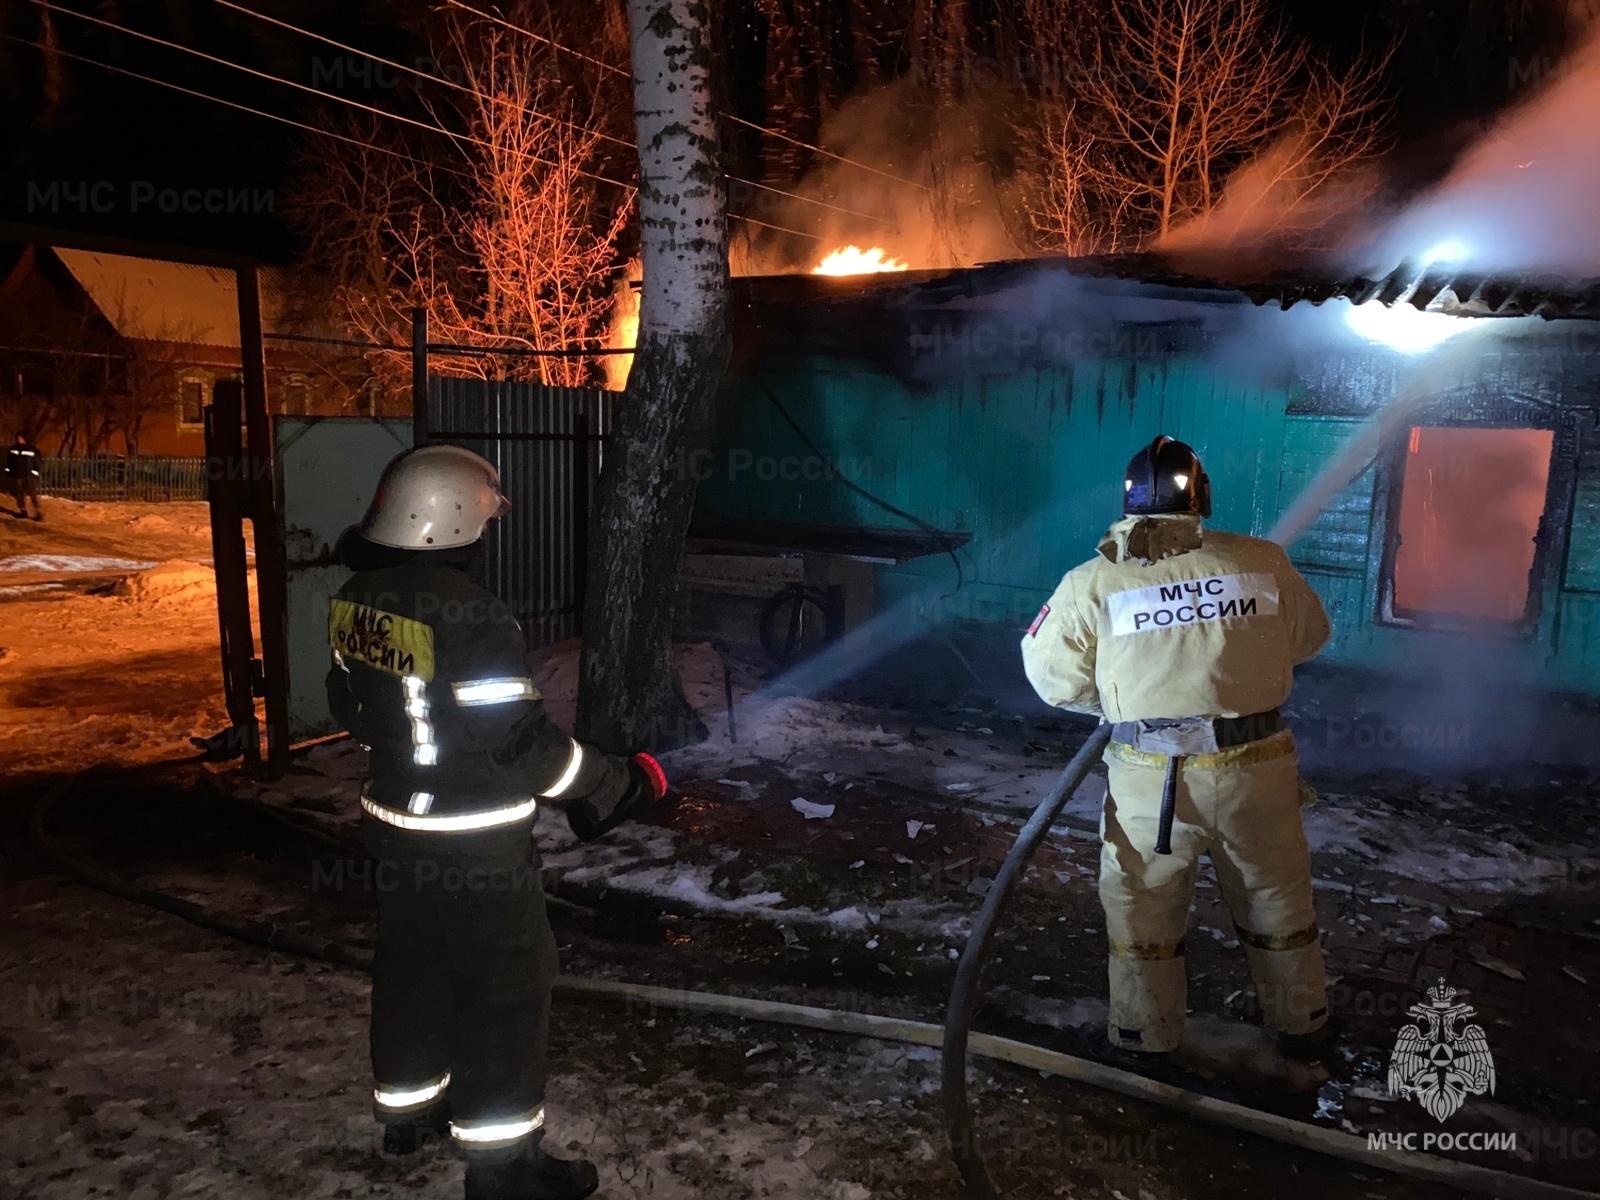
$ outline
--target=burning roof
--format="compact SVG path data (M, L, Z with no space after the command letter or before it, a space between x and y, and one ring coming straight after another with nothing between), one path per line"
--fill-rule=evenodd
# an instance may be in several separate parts
M1319 263L1266 270L1229 272L1200 259L1143 254L1043 258L997 262L969 268L834 277L810 275L735 279L735 295L753 306L825 305L832 301L858 301L869 298L894 306L917 307L953 304L1025 285L1051 274L1135 282L1174 292L1205 293L1214 301L1236 297L1259 306L1274 304L1285 310L1302 301L1316 306L1332 299L1345 299L1358 306L1374 300L1384 305L1410 304L1417 309L1454 316L1600 319L1600 280L1545 276L1502 276L1440 263L1423 266L1404 261L1382 277L1337 274Z

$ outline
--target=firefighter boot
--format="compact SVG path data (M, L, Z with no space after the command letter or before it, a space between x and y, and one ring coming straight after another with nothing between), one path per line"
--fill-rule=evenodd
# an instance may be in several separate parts
M403 1157L414 1153L432 1141L448 1139L450 1110L447 1099L402 1121L387 1118L383 1123L383 1153Z
M1330 1017L1321 1027L1310 1032L1293 1034L1280 1031L1278 1035L1279 1047L1287 1058L1309 1063L1320 1063L1331 1067L1336 1060L1343 1031L1343 1022Z
M560 1159L545 1152L536 1137L526 1149L512 1159L502 1162L468 1162L465 1181L465 1200L582 1200L598 1188L598 1171L589 1161Z

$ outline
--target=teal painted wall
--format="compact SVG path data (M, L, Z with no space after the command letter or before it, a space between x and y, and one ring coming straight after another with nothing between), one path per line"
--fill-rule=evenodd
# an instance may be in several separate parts
M1163 430L1199 448L1213 476L1233 481L1218 493L1213 525L1259 532L1277 514L1287 395L1230 377L1196 357L1169 357L1147 363L1112 358L999 376L960 376L933 390L912 391L894 378L837 364L729 384L737 422L724 438L715 469L701 482L699 505L708 514L821 524L906 527L902 521L827 476L833 471L934 526L973 533L961 555L965 580L946 615L1027 623L1063 572L1092 553L1098 537L1120 511L1121 473L1132 448ZM879 571L879 607L926 588L949 590L956 577L948 556L935 556ZM820 464L766 396L768 388L831 461Z
M1064 572L1093 553L1098 536L1119 515L1122 471L1134 448L1161 432L1195 445L1215 483L1214 527L1260 535L1362 423L1364 416L1305 415L1306 383L1288 375L1278 383L1194 352L1140 359L1108 358L991 375L971 374L915 390L890 375L848 362L804 360L729 379L727 401L731 415L715 467L701 483L699 505L706 514L807 523L905 528L907 524L828 476L833 471L934 526L970 532L959 592L948 555L878 569L878 609L917 595L923 619L976 618L1024 627ZM1324 659L1380 669L1479 653L1483 641L1377 623L1377 561L1371 546L1376 471L1371 467L1334 500L1290 552L1328 607L1336 631ZM1581 480L1562 590L1546 599L1548 615L1537 637L1499 640L1494 652L1547 685L1600 693L1600 474ZM770 389L830 461L819 463L767 398Z

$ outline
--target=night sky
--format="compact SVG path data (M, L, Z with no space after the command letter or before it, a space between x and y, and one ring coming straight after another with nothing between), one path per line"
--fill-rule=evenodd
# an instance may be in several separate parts
M159 243L244 251L279 261L292 255L296 244L281 204L302 131L63 58L59 77L46 74L36 42L41 38L40 8L30 0L0 0L1 152L5 164L0 219L62 229L89 230ZM1441 171L1487 117L1528 90L1539 61L1562 51L1560 5L1529 5L1523 0L1344 0L1279 0L1284 20L1336 60L1391 42L1398 44L1391 69L1397 100L1395 128L1409 187ZM204 0L115 0L94 7L79 0L73 7L279 75L419 115L413 94L348 70L337 52ZM56 9L53 26L61 49L299 120L314 121L324 101L80 21ZM327 3L322 0L291 0L269 6L282 19L405 62L427 53L423 41L402 27L424 9L414 2ZM731 74L743 80L760 77L748 38L734 47ZM181 212L185 190L197 212Z

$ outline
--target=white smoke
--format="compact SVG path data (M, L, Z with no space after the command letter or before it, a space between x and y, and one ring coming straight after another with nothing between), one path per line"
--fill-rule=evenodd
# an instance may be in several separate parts
M1372 267L1387 270L1403 259L1425 259L1433 247L1449 244L1462 264L1491 271L1546 272L1584 278L1600 277L1600 27L1593 28L1577 52L1540 66L1545 84L1529 101L1505 114L1488 134L1471 147L1444 181L1390 224L1363 255Z
M982 124L987 118L978 104L936 101L918 93L913 81L905 80L848 100L824 124L819 143L834 156L814 155L811 168L798 183L773 185L804 199L755 190L739 208L765 225L734 221L736 237L731 254L734 275L808 272L826 252L847 245L882 248L914 269L957 267L1017 256L1022 252L1000 215L1007 203L981 159ZM787 235L766 226L777 226L821 237Z

